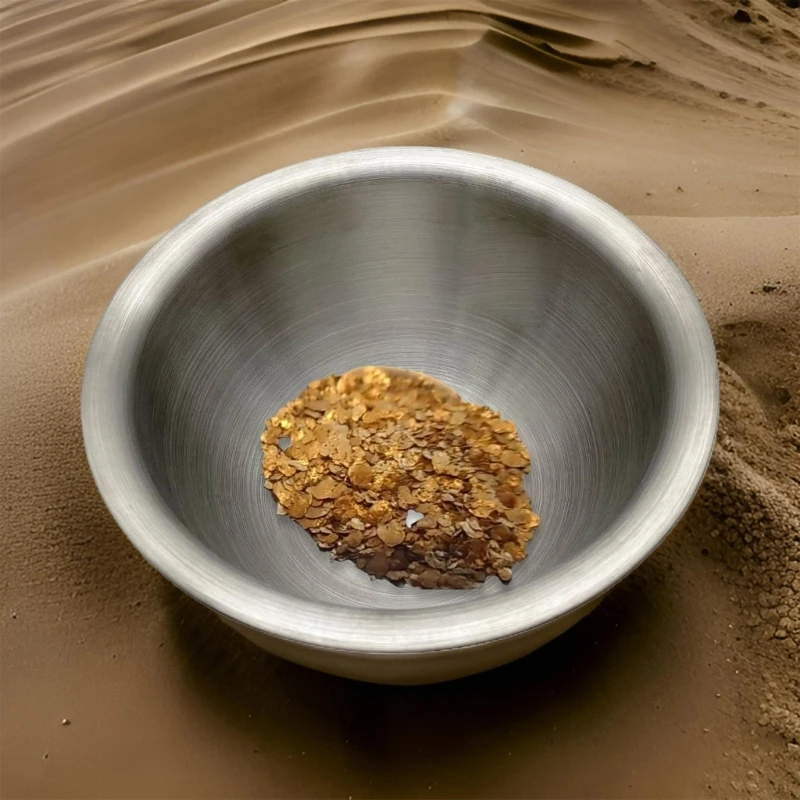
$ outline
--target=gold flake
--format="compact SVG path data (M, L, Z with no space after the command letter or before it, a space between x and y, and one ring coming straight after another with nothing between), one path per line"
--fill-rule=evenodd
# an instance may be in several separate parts
M527 459L519 452L510 450L506 450L501 453L500 458L501 462L506 466L516 468L529 467L529 459Z
M338 488L340 485L338 481L328 476L324 478L317 484L309 488L309 492L315 498L319 500L332 498L336 496Z
M325 507L309 507L305 513L305 517L308 519L312 519L316 520L326 516L329 512L331 508Z
M432 454L431 459L433 469L438 473L444 472L450 464L450 458L446 451L438 450Z
M354 463L348 470L348 478L353 485L360 488L368 487L372 479L373 470L367 463Z
M377 536L383 543L389 547L394 547L402 543L405 538L405 531L402 525L395 520L387 524L378 526L377 531Z

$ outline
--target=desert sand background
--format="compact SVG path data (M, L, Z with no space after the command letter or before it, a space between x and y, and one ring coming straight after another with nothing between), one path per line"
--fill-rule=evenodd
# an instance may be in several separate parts
M800 797L800 11L793 0L453 0L85 0L6 0L0 4L2 395L0 399L2 716L1 790L4 798L601 797L605 798ZM688 515L662 548L579 626L543 650L496 672L440 687L394 688L361 685L313 673L257 651L171 587L141 560L106 512L89 474L82 448L78 403L83 361L97 320L121 280L156 238L201 204L245 180L288 163L344 149L387 144L423 144L465 148L522 161L574 181L630 215L671 254L690 280L709 318L719 347L722 397L719 439L707 479Z

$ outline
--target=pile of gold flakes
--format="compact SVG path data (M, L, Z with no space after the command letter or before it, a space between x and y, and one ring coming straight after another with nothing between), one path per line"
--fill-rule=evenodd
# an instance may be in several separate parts
M526 546L539 522L523 485L523 477L530 467L530 458L513 425L490 409L465 402L452 390L422 373L375 367L368 367L313 382L267 422L262 441L265 484L278 501L278 513L292 517L337 559L350 559L371 575L424 588L473 588L491 574L510 581L512 565L526 556Z

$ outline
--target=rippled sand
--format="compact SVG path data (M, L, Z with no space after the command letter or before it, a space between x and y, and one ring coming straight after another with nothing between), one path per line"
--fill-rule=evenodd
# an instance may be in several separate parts
M800 154L800 12L780 0L716 0L409 2L366 0L219 1L9 0L0 5L0 153L2 376L0 459L2 482L2 797L753 797L800 796L800 611L800 239L798 161ZM135 553L103 508L85 464L78 416L82 365L95 324L121 279L156 238L203 202L256 175L298 160L345 149L384 144L424 144L466 148L526 162L574 181L630 215L674 256L700 297L720 345L723 402L720 440L705 487L674 537L585 622L544 650L498 672L450 685L412 689L364 686L308 672L254 650L162 581Z

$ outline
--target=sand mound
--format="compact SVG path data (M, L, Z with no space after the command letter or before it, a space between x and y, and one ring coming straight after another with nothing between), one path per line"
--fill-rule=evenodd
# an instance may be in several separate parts
M782 0L648 0L596 4L538 0L403 3L395 0L252 2L8 1L0 9L0 205L2 209L0 467L3 484L1 735L3 797L227 796L800 797L800 617L800 244L798 237L800 11ZM155 238L202 203L248 178L297 160L354 147L403 143L461 147L521 160L576 182L631 215L675 257L699 295L719 345L722 396L720 435L705 485L673 537L576 629L529 658L495 673L433 689L364 687L305 671L261 654L163 582L128 545L96 494L83 454L78 413L82 364L94 327L118 283Z
M793 747L789 750L800 757L800 659L800 424L800 343L798 286L791 287L790 316L776 323L747 322L725 325L719 333L718 348L721 360L721 416L718 440L708 474L694 509L699 517L706 516L714 553L728 568L723 578L730 583L752 634L763 642L758 646L768 690L762 697L759 724L773 726ZM764 284L769 291L784 291L779 284Z

